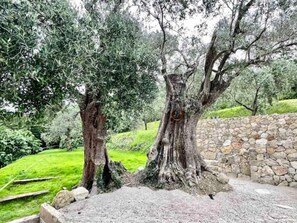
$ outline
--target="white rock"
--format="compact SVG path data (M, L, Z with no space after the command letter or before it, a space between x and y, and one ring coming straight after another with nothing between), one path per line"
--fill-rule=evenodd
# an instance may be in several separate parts
M76 201L78 201L86 199L89 194L89 192L86 188L82 187L77 187L79 188L74 189L71 191L73 194Z

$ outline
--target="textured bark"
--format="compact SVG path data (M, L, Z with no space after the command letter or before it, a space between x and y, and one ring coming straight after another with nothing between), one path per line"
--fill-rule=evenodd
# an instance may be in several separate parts
M105 141L106 133L106 119L100 108L98 104L87 96L82 104L80 113L82 121L83 128L84 150L84 164L82 180L81 184L90 191L95 184L96 186L96 173L99 166L103 167L105 171L105 175L109 173L108 161L108 157L106 149Z
M86 93L81 102L80 107L80 113L82 121L83 128L84 150L84 163L83 174L81 182L81 185L90 191L92 195L97 193L99 188L100 191L109 191L122 186L122 184L120 176L126 172L126 170L120 162L116 162L110 161L108 155L106 147L106 136L107 132L106 125L106 117L102 110L100 103L98 103L95 96L87 88Z
M186 110L183 98L185 87L179 75L169 75L167 81L167 89L166 104L155 143L148 155L148 162L145 174L145 180L149 181L154 184L161 185L173 185L192 186L198 183L198 178L202 176L202 172L208 169L204 161L198 151L196 139L196 129L197 123L202 113L192 113Z

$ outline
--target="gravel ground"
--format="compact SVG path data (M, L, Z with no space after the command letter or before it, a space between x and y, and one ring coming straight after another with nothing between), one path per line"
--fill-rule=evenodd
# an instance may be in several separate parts
M169 191L164 190L154 191L145 187L124 187L114 192L95 196L83 201L77 202L61 210L68 222L79 223L77 222L89 223L94 222L111 223L115 222L124 223L197 223L260 223L264 222L271 223L297 223L297 189L285 187L278 187L270 185L260 184L255 183L245 180L231 179L230 183L233 187L235 191L224 193L218 193L212 201L208 196L193 196L179 190Z

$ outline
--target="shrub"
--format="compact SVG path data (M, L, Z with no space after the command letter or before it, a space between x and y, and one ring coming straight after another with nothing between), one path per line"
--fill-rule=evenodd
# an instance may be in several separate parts
M45 141L48 147L52 147L56 146L61 148L65 148L69 151L74 149L83 144L82 129L82 125L81 120L79 114L79 110L77 106L70 106L63 109L62 111L58 112L56 116L52 121L47 127L45 132L41 134L41 138Z
M7 165L15 160L27 155L36 153L41 151L40 144L40 142L30 131L26 130L12 130L8 128L1 126L0 129L0 168L1 168Z

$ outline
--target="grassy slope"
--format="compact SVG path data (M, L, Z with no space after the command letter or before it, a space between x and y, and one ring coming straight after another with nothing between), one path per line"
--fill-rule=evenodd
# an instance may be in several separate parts
M38 154L25 157L1 169L0 170L0 188L16 176L19 179L31 178L47 176L58 176L60 179L49 180L51 181L38 182L21 185L11 185L0 192L0 198L18 194L48 189L50 193L46 195L19 201L8 202L4 204L0 204L0 222L6 222L13 219L32 214L37 213L41 204L45 202L51 202L55 194L64 187L68 189L77 184L81 177L83 162L83 150L78 150L71 152L67 152L63 150L48 150ZM124 162L123 163L129 171L135 171L140 166L144 166L146 161L146 155L138 152L112 150L109 152L111 159Z
M205 117L209 118L213 117L224 118L239 117L246 116L250 116L251 112L246 109L242 107L238 106L238 107L229 108L216 111L212 111L205 114ZM291 100L286 100L280 101L276 103L272 106L268 108L265 114L269 115L270 114L279 114L297 112L297 99L289 99Z

